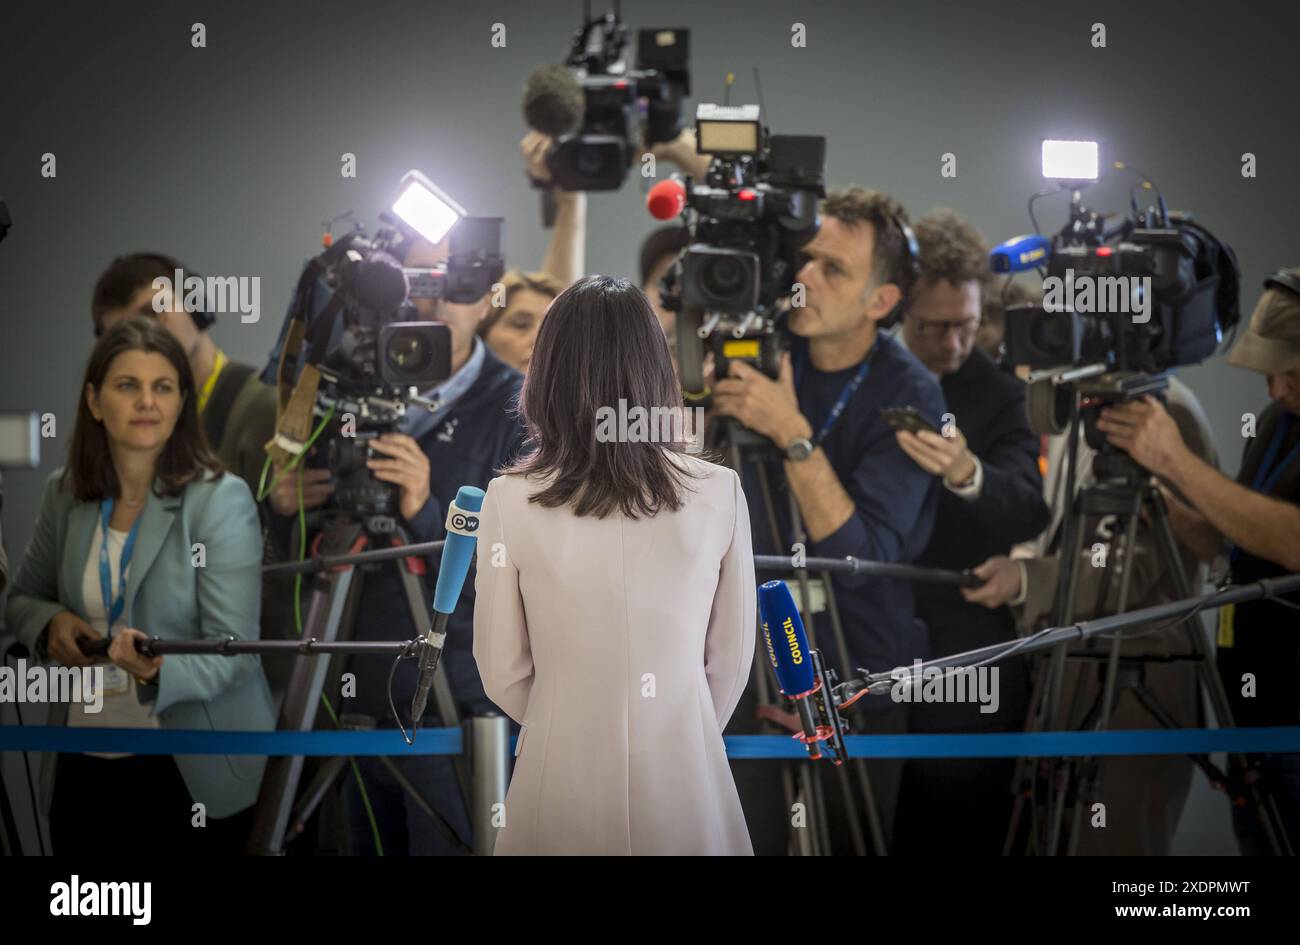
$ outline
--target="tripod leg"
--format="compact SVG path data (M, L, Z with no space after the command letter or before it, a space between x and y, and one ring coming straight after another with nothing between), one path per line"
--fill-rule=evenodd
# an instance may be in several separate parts
M821 572L820 577L825 594L827 609L839 658L839 679L849 679L850 659L847 644L835 599L832 575L828 572ZM867 816L873 836L873 847L877 855L885 855L886 846L878 812L867 776L865 763L861 762L855 766L864 784L863 798ZM844 793L845 809L855 855L865 855L865 844L857 811L852 803L851 776L846 773L838 779ZM813 631L814 626L810 588L806 570L800 569L798 573L801 591L802 616L808 633L811 647L818 647ZM804 542L806 538L797 504L792 494L788 508L795 541ZM766 478L762 477L765 487Z
M866 847L858 811L852 800L852 790L853 774L842 766L838 770L837 780L841 786L844 804L855 855L865 855ZM851 766L862 780L864 808L872 836L873 849L876 855L885 855L885 846L878 814L875 807L874 798L862 759L851 760ZM842 678L848 678L849 659L843 628L833 590L831 575L826 571L821 577L826 589L826 600L833 633L840 655L843 669Z
M1123 497L1129 506L1121 513L1123 524L1122 542L1111 549L1110 566L1119 569L1119 586L1114 613L1126 612L1137 545L1137 533L1143 505L1143 490L1137 490ZM1072 802L1076 807L1071 816L1072 829L1069 842L1070 856L1077 851L1079 818L1082 805L1095 803L1100 791L1102 761L1090 757L1073 759L1067 766L1068 793L1072 794ZM1122 635L1116 634L1110 641L1101 701L1091 729L1106 732L1114 708L1122 642ZM1109 612L1106 601L1112 571L1109 566L1101 584L1096 613ZM1108 502L1105 492L1098 490L1097 501L1101 504ZM1086 510L1090 496L1083 501ZM1075 694L1082 692L1082 684Z
M431 821L436 829L451 843L462 848L465 853L472 852L470 846L458 836L447 820L434 808L420 790L406 777L388 756L378 756L378 760L382 763L397 783Z
M804 804L805 822L802 828L791 826L791 844L799 856L809 856L816 855L817 840L808 797L796 783L795 768L791 765L787 764L782 766L781 774L787 803L786 817L793 811L795 803L800 802ZM798 778L802 781L803 774L801 770Z
M1059 566L1063 573L1058 584L1058 597L1054 611L1057 626L1067 625L1075 611L1078 581L1077 574L1084 539L1082 521L1073 521L1077 517L1082 520L1085 510L1082 496L1078 496L1073 504L1076 511L1068 516L1066 532L1072 541L1064 547ZM1046 781L1046 802L1048 814L1044 824L1048 832L1044 840L1043 847L1047 855L1055 855L1066 803L1065 791L1071 779L1068 759L1056 759L1049 762L1049 772ZM1047 707L1043 715L1049 731L1059 731L1065 728L1062 706L1066 679L1066 652L1068 644L1062 643L1052 652L1046 692Z
M248 848L250 852L265 855L282 853L294 799L303 768L304 756L279 756L269 758L261 786L254 825ZM296 659L285 695L277 728L288 731L308 731L313 728L328 668L327 660L302 654ZM342 613L354 588L355 569L333 572L313 589L303 638L330 641L338 638Z
M1140 686L1132 690L1139 703L1162 727L1173 730L1182 727L1160 703L1154 692L1145 686ZM1207 754L1197 754L1188 756L1202 771L1213 785L1221 785L1226 789L1229 777L1212 760Z
M1220 728L1235 728L1235 722L1224 684L1209 644L1205 637L1199 619L1190 614L1184 621L1192 648L1199 661L1199 676ZM1247 789L1247 801L1255 807L1265 838L1275 855L1291 854L1292 844L1271 796L1248 784ZM1163 496L1153 487L1148 498L1157 535L1170 561L1181 562ZM1179 565L1176 569L1177 591L1180 597L1191 597L1190 584L1184 571ZM1248 770L1249 763L1244 755L1234 754L1229 757L1243 770Z
M304 790L290 817L290 826L285 840L286 844L302 834L307 822L318 807L334 783L344 771L350 760L341 756L326 760Z
M769 660L754 659L752 671L757 705L772 705L772 692L776 684L773 670ZM780 765L782 787L785 809L783 817L789 818L797 799L791 763L785 762ZM809 855L805 852L806 842L805 832L807 828L802 829L796 828L791 824L787 833L787 851L793 845L800 851L798 855ZM761 653L765 646L760 625L756 620L755 631L759 638L757 644Z
M422 577L411 572L400 559L393 562L401 579L416 636L421 638L427 632L431 611ZM447 727L459 727L462 722L445 671L434 675L433 688L436 706L443 725ZM469 777L464 754L451 757L460 791L462 803L468 808L468 799L471 795ZM402 542L408 543L409 536L401 532ZM419 720L412 719L413 725L419 725Z

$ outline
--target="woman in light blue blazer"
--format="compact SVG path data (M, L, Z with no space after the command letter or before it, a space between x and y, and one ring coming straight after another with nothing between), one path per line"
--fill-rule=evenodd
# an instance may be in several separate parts
M50 723L84 727L251 730L275 728L272 700L258 656L176 655L143 658L133 647L136 639L256 639L259 635L261 535L255 503L244 481L224 471L200 431L193 375L183 349L166 329L150 319L134 318L116 325L98 340L86 370L67 466L46 483L35 532L9 593L7 624L38 657L68 666L95 666L103 681L97 698L51 705ZM46 755L41 766L41 807L49 813L54 854L239 851L247 839L266 758L256 756L95 754ZM85 656L77 641L109 637L108 661Z

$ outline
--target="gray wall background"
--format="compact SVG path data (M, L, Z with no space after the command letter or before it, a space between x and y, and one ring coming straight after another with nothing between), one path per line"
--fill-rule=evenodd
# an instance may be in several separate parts
M520 89L532 68L563 56L582 7L574 2L350 3L317 0L269 4L205 2L7 3L0 6L0 192L16 222L0 251L0 410L53 411L59 424L38 471L11 471L5 478L5 539L15 566L29 538L42 481L65 458L84 360L92 344L88 299L95 277L114 255L138 249L163 249L207 274L261 276L262 321L248 326L229 316L212 330L230 356L260 364L274 339L299 267L318 248L321 222L348 209L372 227L404 170L418 166L475 214L506 216L508 263L535 268L547 244L519 157ZM1294 126L1297 8L1295 4L1180 2L786 2L628 2L622 11L629 26L689 26L695 101L720 101L725 73L737 74L732 103L754 101L753 66L760 68L767 118L774 131L829 136L828 181L887 189L917 216L940 204L971 217L991 243L1029 229L1024 200L1038 187L1037 142L1043 136L1102 137L1116 154L1153 176L1173 207L1189 210L1237 249L1247 315L1268 271L1299 262L1295 234L1300 139ZM638 241L651 227L638 178L619 193L590 198L587 270L635 277ZM1260 409L1266 395L1262 379L1215 362L1182 372L1210 415L1229 472L1239 462L1241 413ZM1185 835L1185 849L1223 849L1227 809L1214 805L1211 824ZM1105 182L1088 197L1098 209L1124 209L1126 187ZM1045 228L1063 222L1062 197L1039 203ZM357 154L357 179L339 175L343 152ZM1242 152L1258 156L1258 178L1241 177ZM206 24L207 49L191 48L190 25ZM1106 24L1107 48L1091 47L1091 23ZM790 47L794 22L806 24L808 48ZM56 154L57 178L39 176L44 152ZM940 177L940 158L955 153L957 178ZM506 25L506 48L489 45L495 22Z

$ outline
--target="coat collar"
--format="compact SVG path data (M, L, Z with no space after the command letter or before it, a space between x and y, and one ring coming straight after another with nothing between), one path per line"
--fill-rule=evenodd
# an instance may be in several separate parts
M134 600L144 577L157 557L172 526L176 513L181 507L181 497L160 497L157 493L162 481L156 479L148 495L139 520L139 527L127 582L125 616L130 626ZM78 614L86 614L86 602L82 595L83 571L89 554L98 554L98 549L91 547L96 535L100 513L100 502L80 502L75 504L69 516L66 547L72 551L64 560L64 585Z

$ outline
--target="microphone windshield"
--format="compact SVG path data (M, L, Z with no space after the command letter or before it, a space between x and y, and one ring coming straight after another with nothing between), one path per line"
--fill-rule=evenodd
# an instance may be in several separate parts
M406 299L407 291L406 277L400 264L396 259L384 252L374 252L367 258L347 262L340 271L340 276L348 292L362 307L375 312L388 312L397 308Z
M526 123L530 128L557 139L571 133L578 127L585 110L585 93L567 67L553 64L540 67L531 74L524 87L523 114Z
M1027 234L1010 239L993 248L990 254L990 265L993 272L998 273L1018 272L1035 268L1047 259L1051 250L1051 243L1048 237L1038 234Z
M651 188L647 197L647 209L654 218L661 220L670 220L680 215L686 203L686 190L682 182L675 178L669 178L656 184Z

